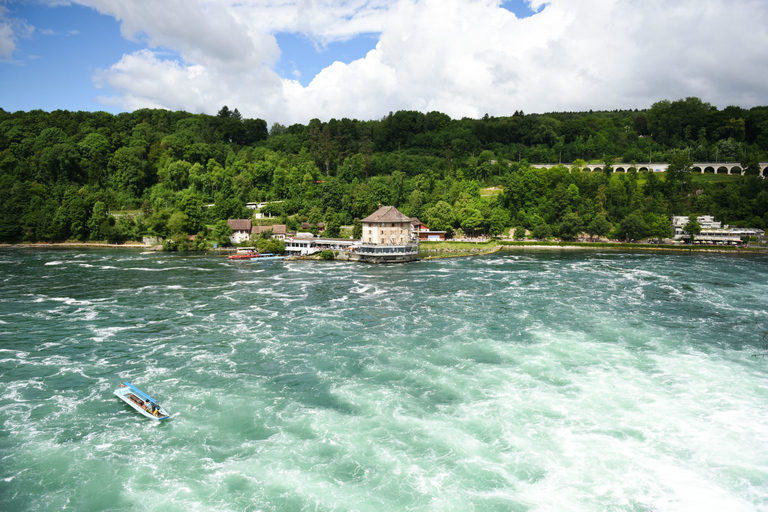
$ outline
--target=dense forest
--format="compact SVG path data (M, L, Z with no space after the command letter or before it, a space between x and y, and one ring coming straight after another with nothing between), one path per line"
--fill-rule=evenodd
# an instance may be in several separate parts
M623 239L668 236L670 215L710 214L728 224L764 228L768 223L768 184L758 163L768 161L768 107L718 109L694 97L677 101L659 101L646 110L526 114L516 111L513 116L454 119L439 112L398 111L373 122L345 119L284 126L242 117L237 109L222 108L216 116L148 109L114 115L103 112L0 112L0 241L133 240L149 235L167 238L169 248L200 248L209 240L226 241L226 219L250 217L246 202L272 202L262 210L295 230L303 222L326 224L326 236L338 236L340 225L351 225L373 212L379 203L397 206L406 215L418 217L433 229L457 233L499 235L514 227L519 235L528 230L538 238L553 236L571 238L583 232ZM747 175L717 181L690 171L693 161L739 162ZM648 162L671 162L666 174L637 172L636 167ZM603 172L579 171L586 162L603 162ZM553 164L547 171L530 167L528 162ZM611 172L617 164L631 168L629 173ZM559 162L575 163L577 167L572 173Z

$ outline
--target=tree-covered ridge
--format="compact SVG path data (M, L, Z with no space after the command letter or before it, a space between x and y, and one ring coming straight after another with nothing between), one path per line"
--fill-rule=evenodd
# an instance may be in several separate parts
M294 230L301 221L326 223L330 236L341 226L371 214L379 203L395 205L407 215L418 217L435 230L498 234L510 227L532 230L535 235L571 237L581 232L621 237L664 236L669 228L669 214L710 214L727 223L764 227L768 222L768 190L764 179L748 176L723 183L692 182L690 161L739 161L750 174L761 172L756 162L768 160L768 107L716 109L694 97L678 101L661 101L644 111L559 113L454 119L440 113L397 112L375 121L342 120L270 127L261 119L244 119L236 109L222 108L216 116L148 109L116 115L100 112L0 112L0 239L7 241L91 239L120 241L148 235L173 236L184 244L188 234L198 234L198 240L222 235L222 229L206 229L226 219L249 216L245 202L281 201L265 208ZM612 174L610 164L671 161L666 176L642 173ZM548 163L604 161L604 173L570 172L559 165L547 170L532 169L527 162Z

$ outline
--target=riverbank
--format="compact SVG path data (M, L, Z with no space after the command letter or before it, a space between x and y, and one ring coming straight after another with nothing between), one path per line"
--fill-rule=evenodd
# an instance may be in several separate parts
M103 242L76 242L68 241L66 242L10 243L0 243L0 250L5 249L111 249L123 249L162 252L163 250L161 245L148 245L138 242L129 242L121 244L111 244ZM188 251L204 254L226 255L236 251L238 247L228 247L226 248L208 249L204 251Z
M485 242L456 242L452 241L430 242L421 242L421 249L419 253L419 259L425 260L485 255L492 254L500 250L602 250L667 252L672 251L714 253L753 254L768 254L768 247L743 247L696 245L674 245L594 242L563 242L490 240ZM29 243L0 243L0 249L124 249L150 251L162 251L161 246L150 246L140 243L113 244L94 242L69 242ZM204 254L213 254L217 255L228 254L236 250L236 246L198 251ZM302 257L301 259L321 259L318 257Z
M421 242L420 258L425 260L432 259L486 255L502 250L575 250L590 251L601 250L626 251L679 252L750 254L768 254L768 248L723 246L642 244L625 243L585 242L547 242L494 240L486 242Z
M0 249L5 248L109 248L134 249L153 250L152 246L148 246L141 243L135 243L113 244L94 242L55 242L45 243L40 242L36 243L19 243L15 244L9 243L0 243Z
M768 247L749 247L727 246L697 245L642 244L632 243L579 242L541 242L519 241L498 241L503 247L512 249L516 248L525 249L553 249L576 250L610 250L633 251L671 251L721 253L745 253L768 254Z

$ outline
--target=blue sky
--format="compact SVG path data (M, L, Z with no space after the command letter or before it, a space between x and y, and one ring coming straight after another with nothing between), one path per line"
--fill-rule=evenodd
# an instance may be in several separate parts
M42 109L128 111L144 107L214 113L225 103L246 115L283 123L306 122L313 117L378 118L395 109L438 110L453 116L509 115L518 109L530 112L648 107L657 100L697 96L717 106L738 105L746 107L768 104L763 79L768 66L762 50L768 46L768 4L749 0L709 0L705 10L697 0L676 0L673 10L662 3L613 0L377 0L168 0L160 2L77 0L0 1L0 107L8 111Z
M18 49L11 59L0 61L0 107L8 111L40 109L48 111L59 109L92 111L99 110L117 111L120 109L106 108L95 99L99 92L94 86L92 76L98 68L107 68L123 55L140 49L144 46L121 37L118 22L113 18L99 14L92 9L80 6L52 7L27 3L8 6L14 16L25 20L35 28L33 33L18 40Z

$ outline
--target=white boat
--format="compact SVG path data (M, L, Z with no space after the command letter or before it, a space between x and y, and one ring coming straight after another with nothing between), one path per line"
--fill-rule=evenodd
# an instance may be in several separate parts
M128 382L124 382L119 389L115 390L114 394L137 411L146 417L158 421L169 418L168 412L161 406L157 402L157 401Z

